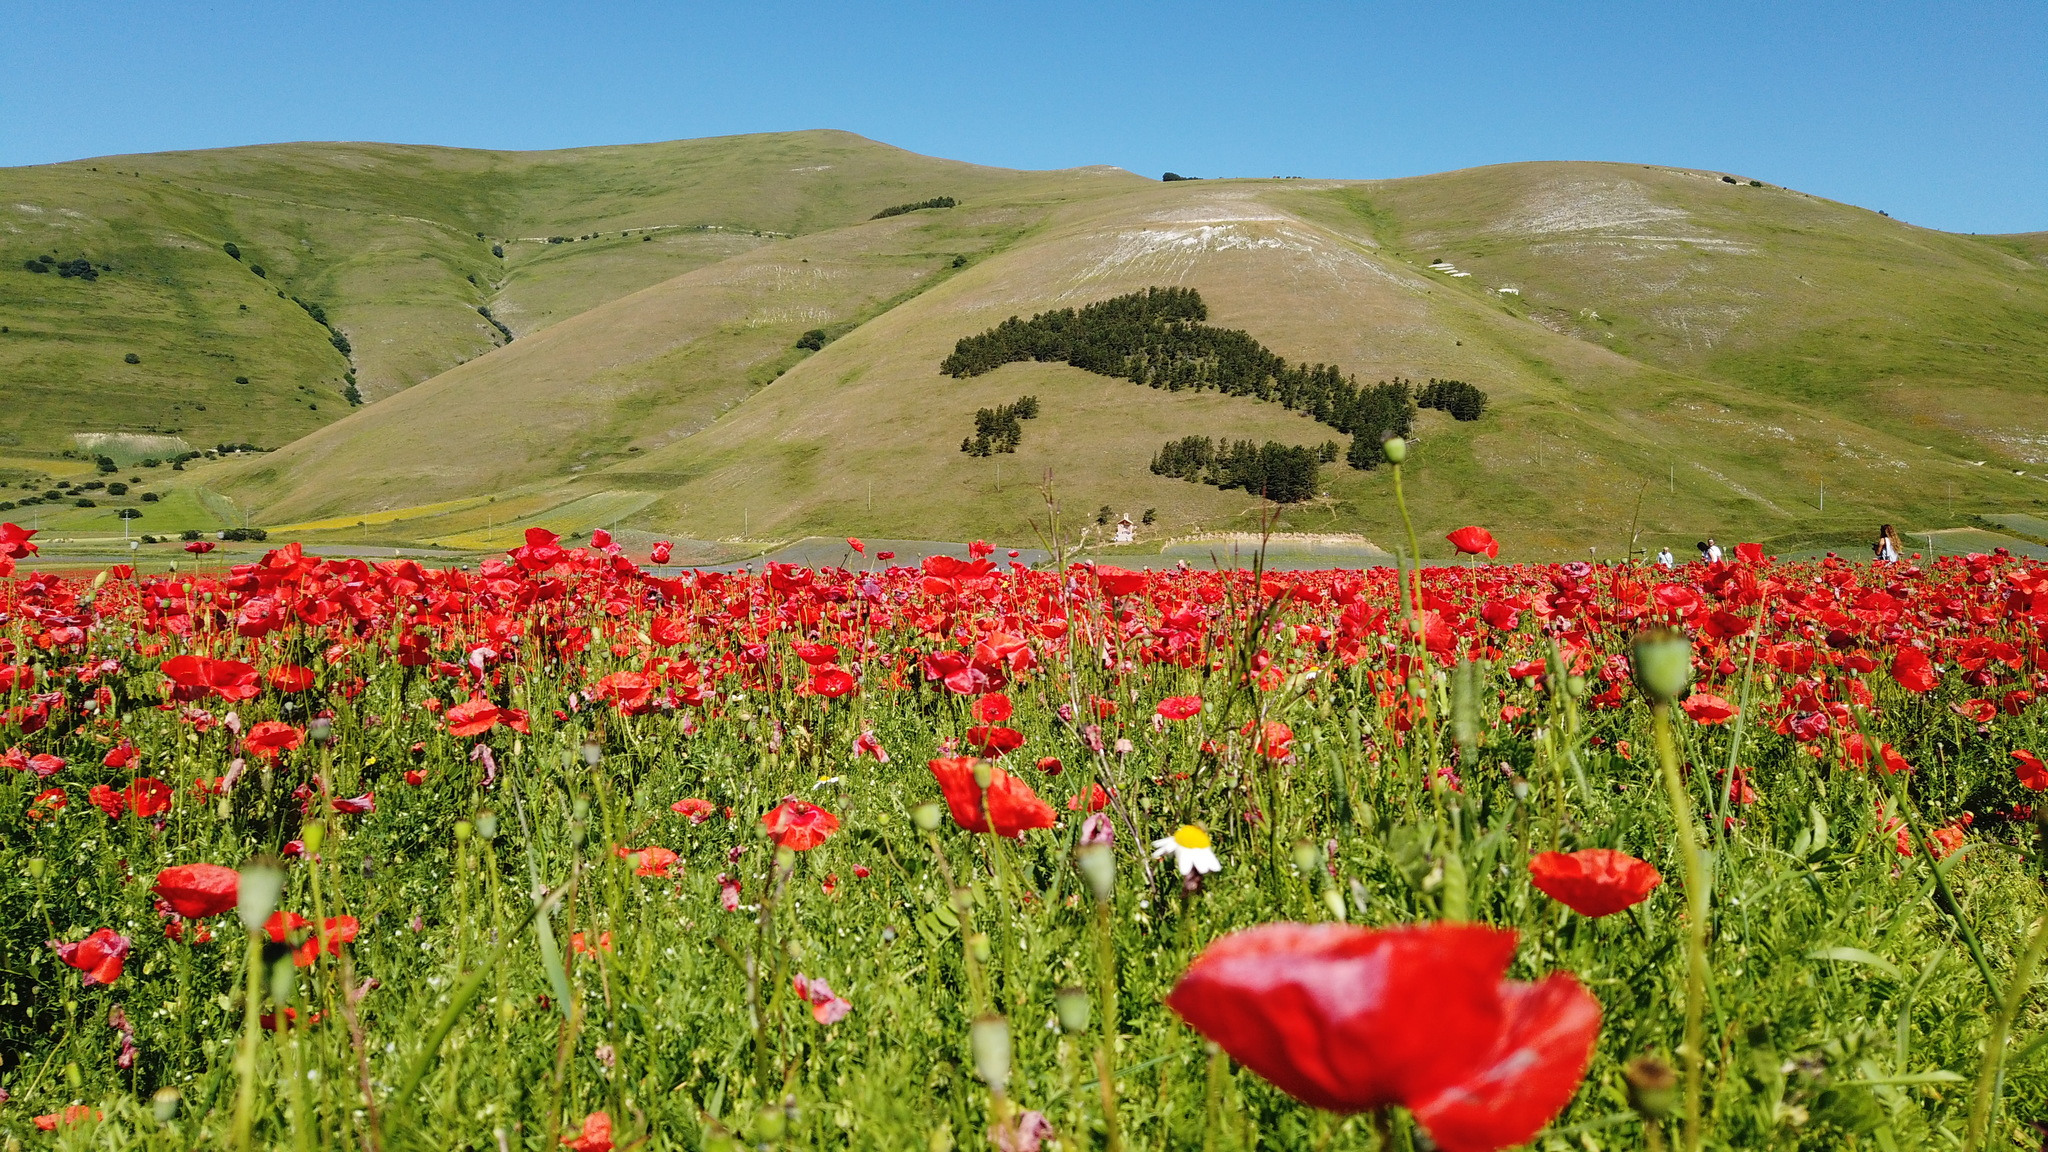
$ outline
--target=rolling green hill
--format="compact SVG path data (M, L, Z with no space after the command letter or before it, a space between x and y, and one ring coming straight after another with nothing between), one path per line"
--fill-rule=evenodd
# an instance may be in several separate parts
M1492 397L1477 423L1422 412L1406 487L1423 525L1489 524L1516 555L1603 556L1706 536L1765 538L1786 549L1856 542L1886 520L1914 532L1967 526L1978 513L2039 515L2047 502L2048 234L1971 238L1919 229L1860 209L1712 173L1616 164L1517 164L1394 181L1232 180L1155 183L1112 169L1014 173L919 157L842 133L803 133L537 154L320 144L171 155L1 172L0 381L49 381L0 431L46 452L73 432L182 427L193 443L244 439L280 451L195 467L188 482L231 497L236 514L337 539L490 548L532 522L720 541L731 554L809 535L1028 540L1043 527L1047 474L1071 539L1097 512L1155 513L1142 544L1261 528L1399 543L1387 472L1324 464L1320 498L1278 510L1246 495L1150 474L1160 444L1189 434L1311 445L1336 437L1329 427L1256 399L1152 389L1060 364L1023 362L961 380L937 371L957 341L1003 321L1161 285L1198 288L1214 325L1243 329L1291 362L1332 362L1364 384L1394 377L1467 379ZM125 224L133 251L184 228L156 280L115 270L90 283L10 269L34 255L72 258L48 228L24 247L23 202L57 215L65 196L22 186L61 179L69 197ZM1028 393L1041 403L1014 455L962 454L976 412ZM190 375L220 351L277 364L279 385L253 371L240 427L217 418L236 395ZM334 420L344 363L322 327L275 289L315 302L352 344L366 405ZM165 328L137 366L121 363L114 333L140 315ZM172 294L218 312L221 331L166 320ZM953 195L961 205L870 220L880 207ZM270 274L241 314L252 261ZM795 346L813 328L830 339L816 352Z

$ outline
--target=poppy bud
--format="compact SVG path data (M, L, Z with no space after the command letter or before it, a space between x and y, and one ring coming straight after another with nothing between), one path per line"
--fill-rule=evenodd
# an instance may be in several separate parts
M168 1124L175 1116L181 1102L181 1095L175 1087L166 1086L157 1090L151 1101L152 1110L157 1120L161 1123Z
M473 826L467 820L458 820L455 824L453 830L456 839L460 842L464 842L468 840L473 830Z
M30 859L27 863L27 872L31 879L39 881L43 878L46 868L46 861L42 858L38 857Z
M79 1065L74 1061L66 1063L65 1070L65 1076L68 1086L74 1091L81 1090L83 1085L82 1071Z
M301 832L301 839L309 855L317 854L323 845L326 828L323 820L306 823Z
M973 956L977 962L985 964L990 960L992 953L990 940L987 934L977 932L970 937L968 943Z
M1304 876L1312 875L1317 869L1322 859L1322 850L1310 840L1300 840L1292 848L1292 857L1295 868Z
M986 789L991 785L993 778L993 765L987 761L977 759L974 764L972 770L975 783L979 788Z
M940 807L934 803L928 803L919 806L912 811L913 822L918 829L925 832L934 832L940 825L942 815Z
M1391 464L1399 465L1405 462L1407 446L1405 440L1399 436L1390 436L1383 441L1382 447L1385 457Z
M1643 1056L1629 1061L1623 1068L1631 1104L1638 1113L1650 1121L1658 1120L1670 1114L1677 1101L1677 1075L1669 1065L1654 1056Z
M1690 641L1681 634L1670 630L1656 629L1641 633L1635 639L1632 652L1634 676L1639 690L1655 704L1667 705L1682 696L1689 686L1692 672Z
M582 758L586 766L595 767L601 760L603 755L601 746L594 741L586 741L582 746L581 752Z
M1011 1038L1007 1022L1003 1017L991 1015L976 1020L971 1027L971 1047L977 1075L987 1083L993 1092L1000 1093L1005 1090L1009 1076L1011 1055Z
M1067 1033L1078 1033L1086 1031L1090 1023L1091 1006L1088 994L1081 988L1072 986L1060 989L1055 996L1055 1009L1062 1030Z
M272 1001L280 1005L289 1004L294 1000L297 987L295 971L292 961L294 950L292 945L284 943L265 943L263 951L263 960L267 967L268 985Z
M308 738L314 745L323 747L331 743L333 736L333 722L331 718L323 717L317 717L309 722L307 732Z
M1107 905L1113 898L1115 887L1115 862L1112 849L1107 845L1095 844L1081 847L1076 852L1076 863L1096 900Z
M787 1115L780 1105L771 1105L763 1108L759 1114L756 1133L764 1142L773 1142L779 1140L784 1133L787 1123Z
M489 810L485 810L477 814L475 825L478 836L487 841L494 840L498 833L498 822L495 813Z
M238 888L237 913L245 928L252 932L261 930L275 908L285 878L283 870L265 856L252 861L241 870Z
M1338 889L1332 884L1324 888L1322 896L1326 907L1330 912L1333 919L1340 922L1346 920L1346 910L1342 896Z

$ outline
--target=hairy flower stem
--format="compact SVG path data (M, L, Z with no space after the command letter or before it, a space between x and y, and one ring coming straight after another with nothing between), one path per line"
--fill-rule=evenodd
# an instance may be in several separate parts
M1098 944L1098 996L1101 1007L1101 1026L1096 1057L1098 1081L1104 1119L1106 1152L1119 1152L1122 1146L1118 1120L1116 1089L1114 1075L1114 1049L1117 1032L1116 968L1110 903L1103 900L1097 904L1096 921Z
M1696 841L1689 797L1682 779L1672 732L1669 704L1661 702L1653 706L1654 730L1664 781L1675 822L1687 904L1686 946L1688 966L1686 992L1683 1055L1685 1071L1684 1119L1682 1145L1686 1152L1697 1152L1701 1145L1701 1105L1703 1085L1703 1005L1708 977L1706 932L1710 906L1707 871Z
M255 1104L257 1051L260 1027L262 947L262 931L250 930L248 936L245 957L246 982L243 1034L237 1059L238 1092L233 1128L235 1146L239 1149L249 1149Z
M1227 1069L1228 1057L1220 1047L1212 1042L1208 1045L1210 1057L1208 1062L1203 1131L1203 1152L1215 1152L1221 1132L1223 1085Z
M2032 984L2034 971L2048 946L2048 914L2036 918L2026 945L2012 971L1984 1046L1964 1148L1965 1152L1973 1152L1982 1146L1991 1118L1995 1085L2004 1062L2004 1053L2011 1026Z

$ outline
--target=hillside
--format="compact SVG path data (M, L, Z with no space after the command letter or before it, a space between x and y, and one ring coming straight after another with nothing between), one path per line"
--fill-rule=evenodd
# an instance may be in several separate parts
M915 155L840 132L805 132L559 152L510 153L368 144L299 144L132 156L0 171L0 373L12 402L0 408L0 445L54 452L81 431L179 434L194 446L226 441L276 447L344 415L351 372L361 398L375 402L504 344L498 321L513 337L783 237L846 226L902 200L1035 187L1039 177ZM83 258L96 266L92 281L24 268L45 255L56 265ZM331 332L292 298L320 307ZM351 350L345 358L331 337L339 332Z
M215 513L337 540L489 548L530 524L692 538L731 556L807 535L1030 540L1045 527L1042 481L1049 472L1070 542L1099 509L1155 516L1140 541L1278 529L1399 544L1387 473L1323 464L1319 499L1276 510L1247 495L1151 474L1161 444L1190 434L1314 446L1338 434L1281 406L1217 393L1156 390L1056 363L1021 362L961 380L937 371L956 343L1004 320L1162 285L1198 289L1216 326L1241 329L1292 363L1331 363L1358 380L1456 378L1479 384L1492 400L1477 423L1421 412L1407 488L1422 525L1486 522L1516 554L1614 557L1630 544L1687 546L1701 536L1766 538L1781 548L1854 544L1887 520L1913 532L1970 527L1974 516L2041 513L2048 451L2048 238L1965 237L1922 230L1858 208L1712 173L1616 164L1517 164L1394 181L1232 180L1153 183L1110 168L1018 174L917 157L841 133L796 134L528 155L319 144L139 159L194 198L281 213L310 189L351 227L436 230L452 255L424 261L395 237L377 256L273 266L329 289L327 315L355 344L368 404L336 422L326 401L284 449L195 471ZM979 458L959 451L977 411L1030 394L1041 402L1015 453ZM443 357L442 371L372 378L367 332L387 359ZM877 208L944 193L961 205L870 220ZM316 361L328 333L274 295ZM55 389L80 419L127 411ZM472 291L461 269L480 252L486 272ZM811 328L830 339L817 351L795 346Z

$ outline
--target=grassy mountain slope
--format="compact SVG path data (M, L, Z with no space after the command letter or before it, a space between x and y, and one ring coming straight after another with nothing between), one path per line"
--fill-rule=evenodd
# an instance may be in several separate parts
M468 412L517 387L518 344L436 382L434 411L374 408L247 470L251 481L236 488L273 519L317 508L419 505L519 486L524 508L555 501L568 528L606 523L699 537L787 538L815 534L1029 537L1043 501L1032 485L1050 469L1071 519L1106 504L1119 513L1157 509L1160 532L1253 530L1267 510L1244 495L1150 475L1147 462L1163 441L1192 433L1316 444L1336 434L1302 416L1248 399L1156 391L1060 365L1019 364L959 382L936 371L956 340L1012 316L1168 283L1201 289L1216 324L1244 328L1291 360L1335 362L1362 378L1453 376L1481 383L1494 397L1487 419L1469 425L1424 412L1408 491L1426 524L1484 521L1521 549L1614 556L1639 518L1645 541L1681 544L1712 532L1792 541L1857 537L1881 520L1945 522L1951 498L1971 506L2027 506L2039 483L1968 462L1985 454L1981 439L1928 437L1908 421L1860 418L1858 404L1745 376L1714 359L1641 351L1664 338L1649 320L1629 342L1591 337L1558 320L1565 287L1501 296L1482 276L1454 277L1426 265L1465 250L1421 253L1381 184L1235 181L1151 185L1043 206L1044 220L852 331L755 392L733 364L718 365L692 395L742 400L709 424L639 410L571 476L562 454L505 452L467 437ZM798 246L788 242L697 272L559 327L527 369L545 378L594 381L622 360L644 373L650 348L696 308L695 332L712 327L700 284ZM1289 531L1362 533L1385 545L1399 542L1386 472L1359 472L1326 465L1327 498L1279 513ZM1526 166L1468 173L1425 201L1442 214L1511 222L1530 196L1499 173L1539 185L1613 174L1623 166ZM1991 283L2030 303L2029 271L1998 264L1966 239L1939 238L1945 264L1911 273L1961 295ZM1015 456L978 460L957 450L976 410L1029 392L1043 407ZM1658 233L1645 240L1596 235L1609 263L1662 259L1680 243ZM1726 256L1745 226L1737 219L1685 243L1684 262ZM1808 332L1792 321L1775 338L1743 345L1748 356L1786 355ZM691 345L699 361L744 344L743 330L717 331ZM1733 290L1766 316L1791 306L1767 296L1768 274ZM457 533L445 514L412 527L471 542L482 521ZM2025 394L2024 377L1987 375L1984 387ZM450 470L421 465L431 444L463 463ZM1672 270L1649 267L1638 295L1661 291ZM1524 224L1524 249L1557 242ZM1639 309L1684 331L1670 306ZM1629 287L1610 269L1607 292L1628 301ZM355 483L374 457L377 484Z
M853 225L889 205L943 194L966 198L1058 186L1075 178L999 170L920 156L840 132L805 132L557 152L509 153L367 144L299 144L121 157L0 171L0 372L13 402L0 409L0 436L25 450L56 451L76 432L153 431L184 435L192 444L232 441L274 447L330 422L348 408L343 396L351 366L293 296L317 305L350 343L361 395L377 401L503 344L484 308L518 336L779 237ZM92 282L24 270L24 262L46 255L63 262L82 256L109 269Z

